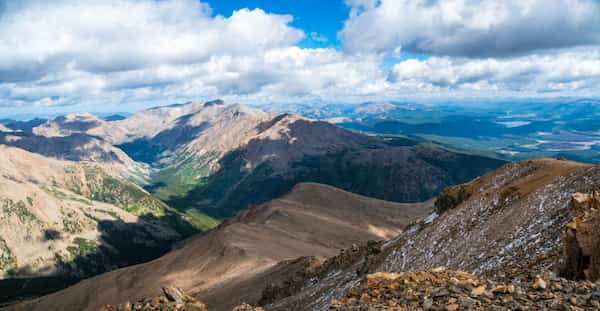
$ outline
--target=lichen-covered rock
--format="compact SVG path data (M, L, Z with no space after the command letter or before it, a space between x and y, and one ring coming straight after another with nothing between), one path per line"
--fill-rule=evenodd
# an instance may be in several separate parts
M566 227L563 236L563 247L564 263L563 274L567 277L575 279L585 279L597 281L600 277L600 192L595 191L588 194L582 193L575 193L572 197L570 205L574 218Z

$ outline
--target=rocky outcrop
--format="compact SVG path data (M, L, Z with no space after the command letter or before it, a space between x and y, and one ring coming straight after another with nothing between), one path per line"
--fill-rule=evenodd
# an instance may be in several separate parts
M600 229L600 192L595 191L588 194L582 193L575 193L572 197L570 205L574 218L566 227L563 235L564 275L570 278L577 279L586 279L594 281L600 279Z
M162 288L162 294L155 297L141 299L136 302L127 302L117 305L107 305L102 307L100 311L155 311L208 311L206 304L187 294L180 288L172 286L167 286ZM266 311L261 307L256 307L245 303L231 309L231 311Z
M448 210L455 208L463 202L470 198L473 193L473 182L447 187L437 198L435 202L435 209L438 214L441 214Z
M498 282L489 279L479 278L466 272L437 268L429 271L419 272L391 273L376 273L365 276L360 284L348 290L343 298L333 300L330 310L543 310L547 309L558 310L590 310L600 308L600 293L597 285L590 282L576 282L554 277L546 280L539 277L521 282Z
M128 302L114 306L112 305L107 305L101 308L101 311L126 311L137 310L148 311L152 310L169 311L207 311L205 304L186 294L179 288L171 286L162 287L163 294L159 296L150 298L145 298L133 303Z

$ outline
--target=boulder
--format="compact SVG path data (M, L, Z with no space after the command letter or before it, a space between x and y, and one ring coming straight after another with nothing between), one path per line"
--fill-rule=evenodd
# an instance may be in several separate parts
M573 219L566 227L563 234L563 254L564 258L563 275L568 278L575 279L585 279L593 281L600 279L600 192L595 191L589 194L581 193L575 193L572 197L570 204L571 211L573 215Z

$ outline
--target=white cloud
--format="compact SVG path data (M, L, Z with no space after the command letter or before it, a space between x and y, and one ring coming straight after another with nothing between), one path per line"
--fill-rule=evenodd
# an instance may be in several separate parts
M346 2L353 6L352 15L339 35L346 49L352 52L391 52L400 48L405 51L416 53L429 53L437 55L462 56L470 57L509 56L524 54L542 49L559 48L600 43L600 3L596 0L406 0L382 0L378 1L356 0L349 0Z
M566 94L584 94L597 93L600 82L600 48L595 49L576 49L544 54L534 54L526 56L504 59L477 59L442 57L432 57L426 60L418 60L414 59L402 61L393 67L388 80L395 89L419 89L423 92L438 92L445 93L449 91L478 92L484 95L497 93L502 94L512 93L541 94L547 93Z
M10 83L0 87L0 94L14 101L46 102L50 97L58 104L123 100L133 101L176 99L190 99L220 97L250 101L285 101L313 99L320 100L334 100L370 94L369 87L374 81L385 80L385 74L379 70L380 59L374 55L368 56L358 56L346 55L332 48L314 49L307 49L292 46L270 49L261 53L242 56L216 55L205 61L192 64L168 64L126 71L93 73L84 71L68 70L55 74L49 74L43 79L30 83Z
M392 7L388 16L364 29L364 33L351 34L352 27L367 22L366 16L379 13L384 5L408 3L403 1L346 0L353 8L343 35L345 45L354 40L364 40L365 49L353 49L353 53L331 48L311 49L296 46L305 34L291 25L292 16L271 14L260 10L239 10L229 17L213 16L208 6L194 0L168 1L138 0L74 1L33 1L11 2L0 19L0 107L43 107L44 112L59 106L79 105L65 109L93 110L97 107L118 110L138 109L145 106L220 97L229 100L249 103L333 101L337 102L436 96L453 96L458 93L485 96L507 94L511 96L549 94L557 96L600 92L600 49L596 46L556 49L497 58L473 58L450 56L435 56L425 60L403 60L388 71L383 65L384 55L375 51L392 52L397 49L398 27L394 28ZM463 37L430 20L431 28L417 20L413 30L423 29L417 39L450 49L452 41L471 43L469 35ZM577 9L585 0L571 0L580 17L565 29L587 25L590 12L600 18L596 11ZM464 10L457 10L454 25L459 29L484 27L488 18L471 18L465 26L460 23ZM501 27L518 25L498 17L495 23L487 23L491 34L503 33ZM434 30L443 32L453 39L445 42L432 34ZM502 17L501 11L481 9L484 17L492 13ZM432 8L443 6L436 1L428 0ZM319 33L311 34L312 41L322 39ZM446 0L446 6L456 5L457 0ZM523 0L523 7L536 1ZM555 0L563 4L569 0ZM388 45L397 47L387 51ZM562 16L577 16L571 13ZM536 22L545 24L545 19Z
M41 78L48 73L68 69L81 70L91 72L107 72L133 70L153 65L168 64L188 64L206 60L215 55L243 55L291 45L303 38L303 32L288 25L292 16L268 14L259 9L251 10L244 9L234 12L231 17L210 17L210 7L195 0L161 1L110 0L102 1L66 1L28 1L26 5L9 8L0 21L0 81L21 81Z
M313 41L321 43L325 43L329 41L327 37L324 35L320 34L316 32L311 32L310 35L310 37Z

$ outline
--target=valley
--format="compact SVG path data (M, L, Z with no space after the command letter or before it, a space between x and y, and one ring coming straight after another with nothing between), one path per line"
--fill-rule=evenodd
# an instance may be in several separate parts
M242 0L116 0L88 1L0 0L0 311L600 311L600 0Z
M28 127L0 128L0 143L7 158L3 163L5 186L3 217L6 221L2 234L4 253L2 271L4 276L0 285L10 289L2 298L3 303L51 292L97 274L154 259L168 252L182 240L217 236L221 227L245 214L248 208L255 208L298 190L297 185L312 182L380 200L418 204L432 198L449 185L464 182L502 165L502 160L452 151L424 141L386 136L366 135L340 128L328 123L289 114L272 115L250 107L218 101L180 104L147 109L125 118L102 119L87 113L70 114ZM330 256L343 247L369 239L389 238L402 230L406 220L424 216L426 210L409 212L398 205L399 212L390 220L395 226L379 227L379 223L370 223L369 234L334 235L325 239L324 246L315 248L301 245L266 258L250 256L250 262L232 262L232 266L247 266L256 274L279 262L307 255ZM259 228L255 240L260 241L270 235ZM363 211L348 218L372 217L368 210ZM26 241L32 241L30 250L23 248L16 251ZM318 229L308 240L321 239ZM303 217L297 231L309 221ZM44 281L55 285L46 287L40 286ZM392 203L380 202L373 209ZM351 231L365 232L365 227ZM288 209L303 204L299 201ZM334 203L326 202L332 210Z

